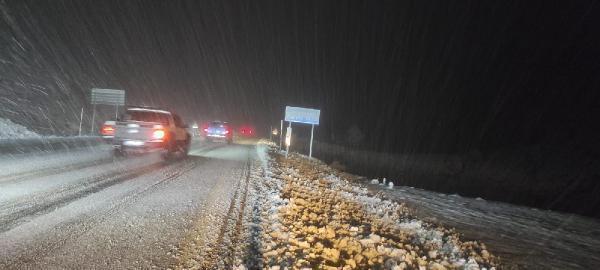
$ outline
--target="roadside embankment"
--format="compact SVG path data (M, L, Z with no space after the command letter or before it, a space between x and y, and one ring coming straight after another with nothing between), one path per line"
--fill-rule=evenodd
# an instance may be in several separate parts
M439 226L416 219L407 206L379 197L374 197L364 188L348 182L344 175L317 160L311 160L299 155L292 155L287 159L272 151L267 163L264 181L279 192L271 192L271 200L274 207L262 223L262 240L264 268L280 268L369 269L495 269L499 267L499 259L491 254L486 248L485 244L475 241L463 241L458 233L452 229Z

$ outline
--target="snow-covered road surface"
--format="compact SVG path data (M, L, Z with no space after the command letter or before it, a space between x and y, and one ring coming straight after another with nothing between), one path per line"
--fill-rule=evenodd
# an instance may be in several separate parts
M157 154L146 155L114 160L109 154L110 148L104 145L67 152L16 155L0 159L0 269L78 269L167 268L175 263L175 251L201 215L221 216L220 211L227 211L240 183L247 178L249 164L257 155L253 144L233 144L235 145L195 143L187 159L164 163Z
M188 159L164 162L158 153L115 159L110 155L110 146L101 145L64 152L30 153L0 157L0 269L227 269L243 265L251 269L269 264L269 248L277 247L269 241L271 225L286 223L275 214L286 209L284 183L306 177L303 172L281 168L267 154L266 145L253 142L234 144L194 142ZM400 186L392 189L379 185L369 185L370 190L383 193L392 201L406 203L419 220L455 228L467 240L476 240L485 243L490 252L501 257L504 269L573 269L597 269L600 264L600 221L577 216L538 210L506 204L437 193ZM379 209L387 205L370 205L381 201L378 196L369 199L365 190L345 198L366 209ZM345 190L362 191L357 185L326 176L322 180L328 182L333 193ZM297 183L295 192L303 196L313 191L301 192L317 174ZM301 168L309 172L317 167L305 165ZM409 224L422 224L418 221Z
M547 211L504 203L444 194L410 187L401 186L391 189L377 185L369 185L371 189L378 192L383 192L388 198L405 203L416 211L419 218L447 226L454 227L468 239L476 239L486 243L493 252L501 257L506 265L511 265L518 269L600 269L600 221L578 215Z

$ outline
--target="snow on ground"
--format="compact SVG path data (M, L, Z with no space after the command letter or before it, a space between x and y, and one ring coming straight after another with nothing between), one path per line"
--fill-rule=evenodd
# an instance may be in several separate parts
M0 139L4 139L27 138L36 138L41 136L34 132L29 130L25 127L21 125L15 123L8 119L0 118Z
M244 259L238 259L237 269L283 269L287 268L352 269L380 268L391 269L493 269L499 266L498 259L488 252L485 245L476 241L463 241L454 230L434 225L414 218L406 206L383 198L370 195L367 189L348 182L336 171L317 160L310 160L298 155L291 155L287 160L263 143L257 147L260 164L254 164L251 176L253 209L260 214L246 220L246 227L251 230L249 245L253 247ZM260 258L248 259L259 254Z
M195 155L185 159L163 162L159 155L150 154L117 159L105 158L110 152L110 147L98 147L97 151L88 149L40 154L36 153L22 154L0 158L0 167L22 163L26 164L11 172L0 174L0 269L167 269L176 263L180 248L179 244L189 235L206 236L210 239L223 239L205 247L211 248L236 246L237 216L245 211L237 207L231 212L232 201L242 203L248 168L247 162L256 149L246 146L209 144L193 146ZM206 254L218 256L228 263L228 248L220 248ZM205 158L210 155L224 157L229 159ZM199 228L196 222L206 220L203 227ZM215 263L213 268L227 268Z
M422 219L456 228L467 238L484 241L494 253L502 258L503 266L507 266L517 269L600 269L600 220L564 213L542 210L500 202L488 201L478 198L469 198L456 195L450 195L404 186L399 186L393 189L386 188L380 185L369 185L370 190L393 200L403 202L417 210L415 215Z
M0 158L0 178L10 175L17 174L23 174L32 171L32 169L38 170L43 169L56 168L65 170L70 168L64 168L75 164L86 163L103 160L111 157L110 146L106 145L97 145L95 146L78 148L66 151L55 151L28 153L1 155Z

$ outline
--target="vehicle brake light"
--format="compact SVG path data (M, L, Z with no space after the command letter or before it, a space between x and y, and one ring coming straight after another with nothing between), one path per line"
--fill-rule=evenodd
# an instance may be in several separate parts
M231 132L229 130L225 130L225 134L229 134Z
M165 131L161 129L156 129L158 130L154 130L153 135L152 135L154 139L160 140L158 139L164 139L165 135Z
M114 127L110 125L104 125L101 130L101 134L104 135L114 135Z

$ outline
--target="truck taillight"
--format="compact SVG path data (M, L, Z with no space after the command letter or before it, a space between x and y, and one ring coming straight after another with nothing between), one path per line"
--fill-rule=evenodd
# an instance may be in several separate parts
M153 133L153 138L156 139L163 139L165 137L165 133L164 130L155 130Z
M114 135L114 127L110 125L103 125L102 129L101 130L101 134L106 136L107 135Z

